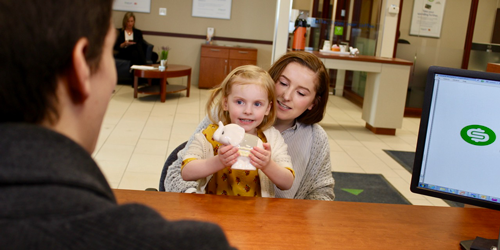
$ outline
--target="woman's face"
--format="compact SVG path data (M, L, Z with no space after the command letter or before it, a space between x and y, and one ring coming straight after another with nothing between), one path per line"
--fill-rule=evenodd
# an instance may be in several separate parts
M129 17L128 21L127 22L127 29L132 29L134 27L135 21L134 17Z
M295 62L288 64L277 81L275 86L277 101L277 119L286 122L291 122L301 115L304 111L313 109L314 104L313 104L316 94L316 86L317 78L315 73L310 69Z

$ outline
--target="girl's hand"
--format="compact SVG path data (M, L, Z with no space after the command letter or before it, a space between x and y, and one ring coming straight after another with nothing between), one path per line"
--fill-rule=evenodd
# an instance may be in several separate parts
M271 148L269 143L263 143L263 148L255 147L251 150L251 154L249 156L251 164L257 168L263 170L268 166L271 160Z
M237 159L239 156L238 150L237 148L232 146L233 145L221 145L223 146L219 147L218 154L219 159L221 163L224 167L230 168L235 162L236 164Z

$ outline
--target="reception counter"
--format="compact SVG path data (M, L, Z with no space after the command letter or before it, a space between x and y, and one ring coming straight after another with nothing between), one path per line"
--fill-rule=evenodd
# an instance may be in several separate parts
M201 220L216 223L222 227L231 245L241 250L262 249L402 249L460 249L460 241L473 239L477 236L485 238L498 238L498 227L500 220L500 211L478 208L442 207L331 201L247 197L143 191L114 189L118 204L131 203L140 203L150 206L168 220Z
M410 74L413 63L402 59L357 55L359 56L341 55L314 51L313 53L321 59L327 68L332 69L337 69L337 80L335 90L335 95L343 96L343 92L345 75L346 70L367 72L367 77L362 112L362 118L366 123L366 128L377 134L395 135L396 129L402 127L406 97Z

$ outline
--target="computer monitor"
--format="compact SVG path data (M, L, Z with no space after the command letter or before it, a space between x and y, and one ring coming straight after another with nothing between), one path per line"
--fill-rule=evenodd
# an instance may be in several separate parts
M432 66L428 71L424 100L410 188L412 192L463 203L493 209L500 210L500 74Z

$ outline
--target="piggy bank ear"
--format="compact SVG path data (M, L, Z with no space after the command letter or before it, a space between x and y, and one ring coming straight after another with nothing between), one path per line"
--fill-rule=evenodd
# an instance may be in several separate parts
M218 122L219 128L223 128L224 126L222 122L220 121Z

